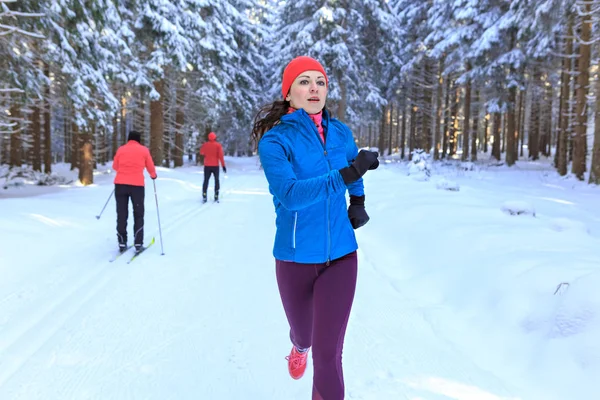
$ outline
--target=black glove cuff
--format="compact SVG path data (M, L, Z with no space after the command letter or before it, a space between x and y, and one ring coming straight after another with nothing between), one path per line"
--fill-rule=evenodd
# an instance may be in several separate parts
M357 170L352 164L351 166L340 169L339 171L345 183L346 184L350 184L357 181L361 176Z
M350 205L353 205L360 206L364 207L365 199L365 195L359 196L350 195Z

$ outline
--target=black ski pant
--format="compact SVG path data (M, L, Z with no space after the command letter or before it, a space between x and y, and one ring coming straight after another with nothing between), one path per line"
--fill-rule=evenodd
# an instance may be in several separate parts
M117 233L119 244L127 244L127 228L129 205L130 198L133 206L134 226L134 245L142 245L144 236L144 209L145 187L121 184L115 184L115 194L117 214Z
M219 166L204 166L204 176L203 189L202 193L204 198L206 195L211 174L213 174L215 179L215 198L218 198L219 191L220 187L219 178Z

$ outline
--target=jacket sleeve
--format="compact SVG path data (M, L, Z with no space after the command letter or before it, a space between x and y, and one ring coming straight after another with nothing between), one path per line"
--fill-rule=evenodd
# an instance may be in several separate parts
M224 154L223 149L221 144L219 144L218 151L218 156L222 167L225 167Z
M154 163L151 156L150 152L147 148L146 151L146 155L145 166L147 170L151 177L152 178L156 178L156 172Z
M346 153L348 164L350 166L358 154L358 149L354 140L353 135L351 131L346 125L342 124L342 129L346 136ZM364 195L364 189L363 178L361 178L356 181L348 185L347 184L349 195L360 196Z
M338 169L317 177L301 180L296 177L283 144L273 136L265 136L259 143L258 153L268 182L273 193L286 209L294 211L302 209L324 200L333 194L345 193L346 186Z
M112 167L113 170L118 172L119 168L119 163L120 153L118 149L115 155L113 160Z

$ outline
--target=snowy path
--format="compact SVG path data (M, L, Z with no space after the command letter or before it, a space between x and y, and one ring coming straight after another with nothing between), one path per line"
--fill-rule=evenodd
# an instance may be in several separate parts
M40 210L40 205L60 201L52 195L36 198L2 200L19 209L25 221L19 227L37 245L19 255L20 267L11 269L0 284L0 399L22 400L85 399L274 399L309 399L312 372L296 383L287 376L284 357L289 350L287 326L276 287L271 249L274 230L274 214L263 174L242 164L223 180L222 203L200 205L200 175L174 171L162 172L157 183L166 256L161 256L152 186L146 186L146 241L155 233L157 244L128 266L125 257L109 264L107 248L114 248L114 210L110 210L97 222L90 204L101 205L112 189L108 183L89 190L77 190L59 200L71 203ZM344 353L348 399L379 400L494 400L525 399L514 386L479 366L445 335L442 323L452 317L452 310L434 302L422 304L405 294L391 267L377 264L375 255L379 250L373 225L359 232L359 282ZM22 236L1 249L16 260L19 246L27 246ZM400 240L395 251L400 256L411 243ZM9 270L0 263L0 272ZM5 217L0 207L0 221Z

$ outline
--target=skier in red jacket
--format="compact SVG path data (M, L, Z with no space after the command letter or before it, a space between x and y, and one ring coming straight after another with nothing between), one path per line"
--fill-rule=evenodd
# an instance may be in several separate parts
M134 224L134 242L137 253L143 249L144 223L144 202L145 192L143 171L145 167L153 180L157 178L155 167L148 148L141 144L141 134L136 131L129 131L128 142L118 149L113 160L112 169L117 172L114 182L117 213L117 231L119 250L123 253L127 248L127 232L128 204L130 198L133 206Z
M220 186L219 181L219 161L225 174L227 172L225 164L223 150L221 144L216 141L216 135L214 132L210 132L208 136L208 142L205 142L201 147L199 153L206 158L204 158L204 178L202 194L203 196L203 202L207 202L207 190L211 174L214 174L215 180L215 185L214 200L218 201L219 190Z

